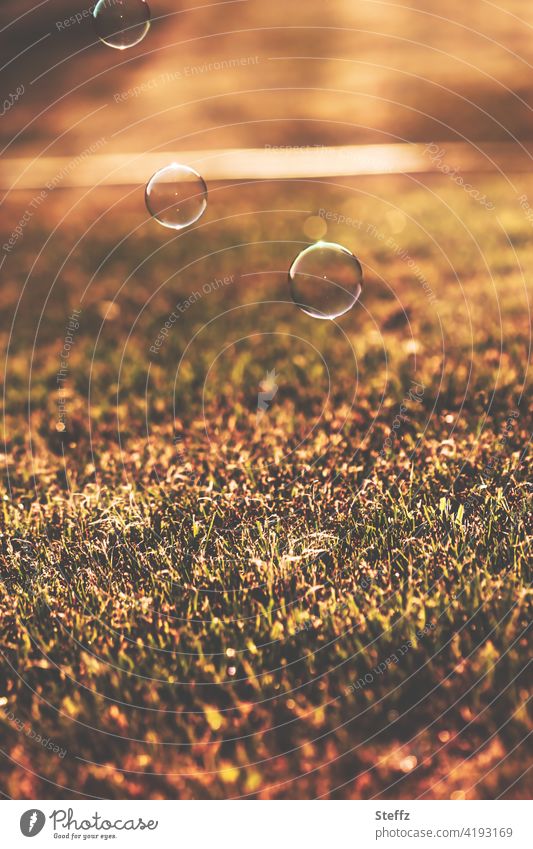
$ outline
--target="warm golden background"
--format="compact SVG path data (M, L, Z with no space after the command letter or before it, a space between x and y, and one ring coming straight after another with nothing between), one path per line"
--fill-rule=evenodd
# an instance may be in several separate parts
M123 54L95 43L90 19L61 31L55 24L85 7L81 2L2 2L0 16L3 92L26 91L0 121L1 246L30 208L34 211L11 251L0 250L0 339L3 361L3 430L0 529L0 706L1 792L12 798L527 798L528 642L530 615L530 500L532 225L533 8L530 2L376 2L372 0L182 4L152 1L154 23L144 42ZM308 178L210 181L208 211L196 226L175 235L147 218L142 171L132 154L323 145L322 164ZM320 236L344 244L360 257L365 272L362 299L337 325L308 318L289 299L286 271L297 252ZM378 160L395 175L330 177L336 146L417 142L416 155L431 173L403 173L396 153ZM63 394L64 420L58 420L60 354L73 310L79 311ZM106 181L109 155L125 161L129 176L117 186L77 185L87 173ZM149 352L171 312L208 284L209 295L192 301L156 355ZM427 143L442 147L442 161L473 187L477 200L422 153ZM279 389L264 417L257 417L258 391L274 369ZM34 208L41 162L58 183ZM243 58L248 64L224 71L204 66Z

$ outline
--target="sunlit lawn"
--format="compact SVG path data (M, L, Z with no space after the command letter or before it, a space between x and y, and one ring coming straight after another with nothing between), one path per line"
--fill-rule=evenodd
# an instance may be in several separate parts
M122 798L261 797L525 797L523 742L531 727L525 708L528 608L528 461L531 391L525 375L529 357L531 229L516 201L490 179L479 184L497 207L489 214L444 179L431 179L425 188L399 178L212 187L209 211L198 227L177 236L146 220L140 190L127 199L107 191L83 200L64 192L51 199L62 213L77 202L39 257L21 296L27 273L50 230L35 220L3 267L2 342L9 347L6 376L4 496L1 533L0 638L4 657L0 699L3 792L18 799L91 795ZM365 283L361 300L337 325L311 319L290 302L285 272L300 249L320 236L348 245L364 263ZM73 309L81 310L64 385L65 431L58 430L58 369L68 321ZM267 410L258 416L258 392L268 372L275 369L278 389ZM320 223L319 208L342 213L362 222L355 226ZM184 309L156 351L150 351L178 301ZM21 195L7 214L6 229L31 198ZM62 758L34 739L37 733L67 751Z

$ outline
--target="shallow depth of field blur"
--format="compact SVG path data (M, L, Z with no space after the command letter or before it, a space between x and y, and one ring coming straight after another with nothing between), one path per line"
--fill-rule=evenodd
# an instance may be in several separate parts
M0 14L4 91L25 93L2 117L0 175L20 175L42 157L75 157L98 141L93 157L167 151L247 148L324 146L328 159L334 146L410 142L436 146L453 171L453 143L502 144L500 163L463 175L472 193L447 173L327 177L284 179L210 181L207 213L187 231L167 231L147 216L141 179L122 186L56 187L35 205L40 189L1 187L0 247L29 210L33 211L11 251L0 250L0 338L4 364L0 552L0 793L9 798L528 798L529 683L527 676L530 594L531 273L533 266L533 174L516 166L533 144L533 10L524 0L508 0L503 10L486 1L438 3L343 2L294 4L241 2L192 7L152 1L159 14L144 42L123 54L95 43L90 21L57 28L84 4L4 2ZM335 323L310 318L291 301L286 273L298 252L319 238L347 246L363 263L363 292L355 307ZM208 66L234 57L250 61L223 71ZM58 382L66 336L70 356ZM154 83L140 94L127 93L149 80Z

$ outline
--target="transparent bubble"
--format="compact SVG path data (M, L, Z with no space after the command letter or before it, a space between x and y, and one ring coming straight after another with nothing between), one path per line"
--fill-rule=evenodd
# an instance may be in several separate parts
M292 298L303 311L314 318L325 319L336 319L353 307L360 295L363 276L362 268L357 258L346 248L338 244L320 241L305 249L296 257L289 271L289 280Z
M150 27L150 10L146 0L99 0L94 8L93 15L96 31L99 38L107 45L120 50L124 50L137 44L145 37Z
M207 187L202 177L193 169L184 165L174 163L155 173L147 184L145 197L148 210L153 217L164 226L174 229L181 229L191 225L201 217L207 206Z

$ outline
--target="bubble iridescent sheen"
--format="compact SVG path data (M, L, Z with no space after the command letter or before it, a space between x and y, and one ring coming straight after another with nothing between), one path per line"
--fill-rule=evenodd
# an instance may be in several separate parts
M289 281L292 299L299 308L312 317L320 319L336 319L350 310L359 298L362 288L363 272L359 260L347 248L335 243L320 241L303 250L294 260L289 271Z
M159 223L166 227L177 230L182 229L196 222L205 212L207 205L207 186L201 175L189 166L173 163L156 172L147 184L145 198L148 211Z
M93 12L94 25L98 36L102 42L111 47L122 50L135 46L144 39L150 27L150 10L146 0L98 0Z

